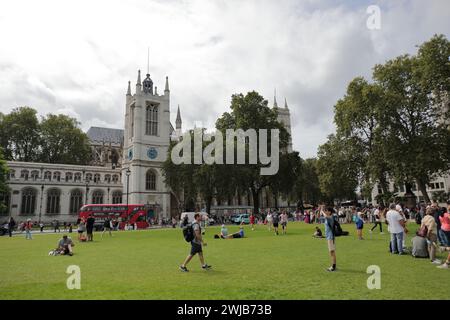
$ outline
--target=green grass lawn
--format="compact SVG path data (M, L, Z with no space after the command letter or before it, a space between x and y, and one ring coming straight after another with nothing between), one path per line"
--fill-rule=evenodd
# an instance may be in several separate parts
M354 225L344 225L342 229L350 231L350 236L337 238L338 272L329 273L324 270L329 266L329 261L326 240L312 238L314 226L290 222L288 234L276 236L264 226L258 226L254 232L247 225L245 229L247 238L228 240L213 239L213 234L219 231L219 227L209 227L205 236L208 245L204 250L207 263L213 265L213 270L203 271L196 256L188 266L190 273L181 273L178 268L191 247L184 240L180 229L115 232L112 238L106 235L102 241L99 233L94 234L94 243L76 243L74 256L48 256L48 252L55 247L60 234L35 235L31 241L22 236L0 237L0 299L450 299L450 270L439 270L426 259L415 259L410 256L393 256L388 253L388 234L380 235L378 231L369 235L367 224L364 231L365 241L356 240ZM81 290L69 290L66 286L67 277L66 270L69 265L78 265L81 269ZM381 269L381 290L369 290L366 285L369 275L365 272L369 265L378 265ZM239 229L235 226L230 226L229 231L234 232ZM410 245L411 234L406 241Z

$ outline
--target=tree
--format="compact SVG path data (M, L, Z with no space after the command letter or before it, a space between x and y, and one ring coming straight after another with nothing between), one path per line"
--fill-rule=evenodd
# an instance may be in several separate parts
M320 187L318 174L317 169L317 162L318 162L316 158L309 158L301 161L301 170L296 182L295 187L295 191L298 198L304 203L315 205L319 203L323 198Z
M9 192L9 188L7 184L7 180L6 179L8 171L7 165L3 155L2 149L0 147L0 194L2 201L0 201L0 214L4 213L7 209L7 205L5 202L4 204L5 196L3 196Z
M40 143L39 128L39 123L36 110L29 107L20 107L15 109L10 113L1 117L0 127L0 131L2 135L1 142L1 146L4 150L5 155L5 159L10 160L31 162L39 160L39 147Z
M445 121L448 117L448 110L442 106L443 97L448 97L448 90L450 86L450 64L448 60L450 52L449 41L442 36L435 36L428 42L421 45L418 56L404 55L388 61L383 65L377 65L374 69L374 78L384 91L386 102L380 115L383 126L382 135L385 151L384 155L395 177L399 180L408 181L415 180L426 202L430 201L426 188L427 183L437 175L448 170L450 166L448 153L450 137L450 132Z
M90 159L90 152L89 139L85 133L80 129L78 127L79 124L76 119L63 115L56 115L48 114L42 121L40 125L41 147L42 152L40 159L43 162L52 163L79 164L83 165L88 163Z
M352 151L352 144L350 140L345 140L334 135L330 135L327 142L319 147L317 165L320 189L329 203L336 199L340 200L351 199L355 199L355 191L358 185L358 167L354 164L359 162L358 154Z
M284 127L277 119L277 114L275 110L268 107L268 102L260 95L253 90L245 95L241 94L234 94L232 97L230 113L226 112L216 122L216 128L224 134L227 129L241 129L245 131L249 129L259 130L260 129L276 129L280 130L280 149L286 146L288 142L289 135ZM253 199L254 213L259 213L259 197L261 190L269 185L271 181L271 176L260 175L261 164L238 164L234 165L229 165L233 171L240 188L244 190L249 190ZM270 142L267 150L271 150ZM245 144L248 145L248 140Z

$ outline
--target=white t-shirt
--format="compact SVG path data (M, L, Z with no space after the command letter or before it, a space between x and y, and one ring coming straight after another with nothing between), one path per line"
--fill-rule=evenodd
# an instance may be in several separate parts
M376 209L373 214L375 216L375 220L378 222L382 221L381 220L380 213L379 209Z
M395 210L389 210L386 215L386 219L389 225L389 232L392 233L396 234L398 233L402 233L404 230L400 223L398 222L404 220L403 216L397 211Z

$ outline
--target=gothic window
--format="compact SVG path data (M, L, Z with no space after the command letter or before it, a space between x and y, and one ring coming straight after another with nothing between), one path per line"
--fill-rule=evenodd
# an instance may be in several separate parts
M51 180L52 175L50 171L46 171L44 174L44 180L52 181Z
M24 188L22 192L22 194L21 213L27 215L32 215L35 213L36 201L36 193L35 189L29 188Z
M34 169L31 173L31 178L34 182L35 181L39 178L39 171L35 170Z
M153 170L148 170L146 174L146 190L156 190L156 175Z
M70 195L70 200L69 213L72 214L77 214L79 209L81 208L83 201L83 197L82 192L78 189L76 189L72 191Z
M7 177L8 180L15 178L15 170L9 170Z
M73 177L73 174L71 172L67 172L65 175L65 181L67 182L72 181Z
M92 174L91 173L87 173L86 175L86 179L85 180L90 182L91 180L92 182Z
M29 171L27 170L22 170L21 173L21 178L25 180L26 182L28 179L29 175Z
M56 214L60 213L60 197L61 193L59 189L51 189L47 191L47 208L46 213L49 214Z
M105 175L105 179L104 177L106 183L111 183L111 175L107 174Z
M119 176L117 175L113 175L112 178L113 183L118 183L119 179Z
M81 181L81 173L77 172L78 173L75 173L74 177L74 181L77 182L77 181Z
M132 138L134 135L134 113L135 109L133 104L130 108L131 112L130 113L130 127L129 125L130 131L129 136Z
M104 195L103 191L99 190L95 190L92 195L92 204L101 204L103 203L103 199Z
M112 204L118 204L122 203L122 192L120 191L114 191L112 194Z
M94 183L96 183L100 182L100 174L94 174Z
M146 109L146 132L145 130L146 135L148 135L157 136L158 132L158 106L152 105L148 105Z
M61 179L61 173L57 171L53 173L53 178L54 180L59 182Z

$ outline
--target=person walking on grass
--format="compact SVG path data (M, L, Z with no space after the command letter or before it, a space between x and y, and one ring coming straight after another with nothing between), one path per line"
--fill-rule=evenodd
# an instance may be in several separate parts
M25 224L26 239L28 240L28 239L32 240L31 229L32 231L32 225L33 227L31 220L32 219L28 219Z
M95 218L91 215L87 218L86 223L87 241L93 241L93 231L95 220Z
M330 253L331 263L332 264L327 270L327 271L332 272L336 271L336 253L335 236L334 227L335 223L333 215L332 217L333 212L333 208L329 207L327 207L324 212L325 218L325 236L327 240L329 255Z
M8 231L9 237L12 237L12 233L15 227L16 223L14 219L12 218L14 217L10 217L9 221L8 222Z
M378 226L379 226L380 230L380 234L383 234L382 223L382 214L384 210L385 209L379 206L374 210L373 216L375 221L373 227L370 229L370 233L372 233L374 229Z
M428 250L431 263L440 265L442 262L436 258L437 236L437 227L434 216L435 212L435 208L430 207L426 209L426 216L422 219L421 228L422 230L426 230L426 237L428 246Z
M273 217L271 211L270 213L270 209L269 211L266 218L267 223L269 231L271 231L273 221Z
M286 234L287 230L288 216L286 212L287 211L283 211L283 212L280 217L280 221L282 226L282 233L285 234Z
M277 211L274 211L272 217L273 225L276 236L277 235L279 234L278 230L279 222L279 216Z
M196 254L198 254L203 270L209 270L212 266L206 264L204 258L203 254L202 247L207 245L207 243L203 241L200 223L202 219L201 215L197 212L194 216L195 221L193 222L192 227L194 234L194 238L191 242L191 249L190 253L186 258L182 265L180 267L181 272L188 272L187 265Z
M358 212L355 223L357 232L357 235L359 240L364 240L363 237L363 231L364 221L362 217L362 212Z
M112 236L112 223L111 219L107 218L106 218L104 222L103 229L101 236L102 239L103 237L103 233L104 235L105 231L108 231L110 236L111 238Z
M386 223L388 226L388 230L391 234L390 247L390 253L396 254L403 255L403 236L405 224L405 221L402 215L396 210L396 205L392 203L389 207L389 210L386 215Z
M255 218L255 216L253 214L252 212L249 218L249 223L250 221L252 231L254 230Z

